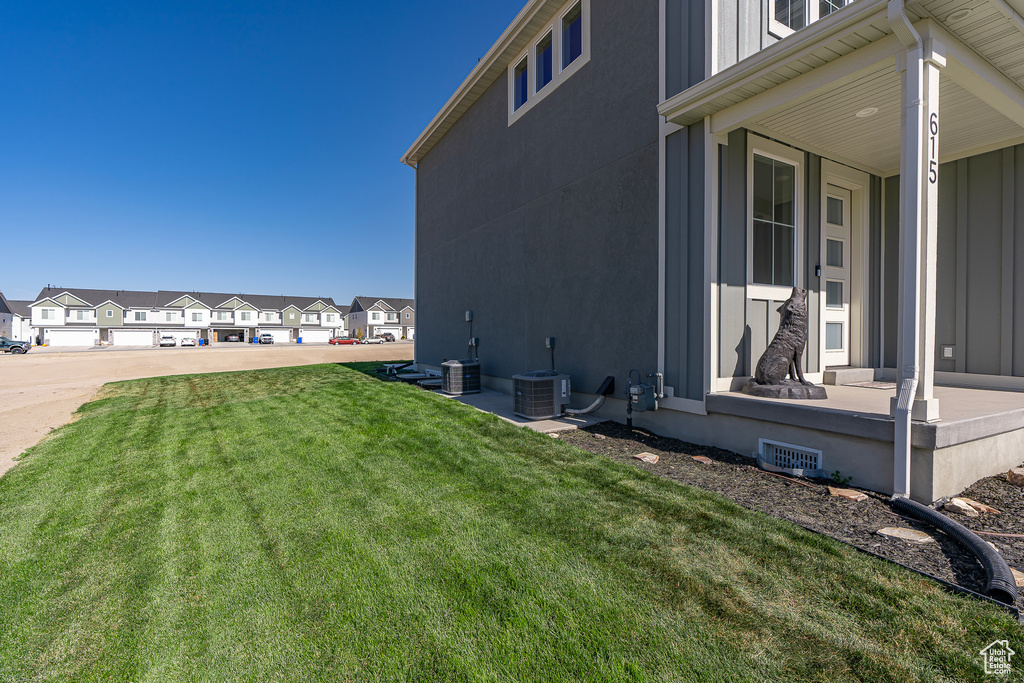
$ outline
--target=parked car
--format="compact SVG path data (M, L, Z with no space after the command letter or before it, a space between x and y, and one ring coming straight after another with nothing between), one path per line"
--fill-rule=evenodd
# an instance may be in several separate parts
M162 347L168 346L173 347L177 345L177 340L175 336L169 335L162 335L159 339L159 346Z
M378 336L376 337L371 337L365 338L359 342L362 344L384 344L384 339Z
M29 341L17 341L4 337L0 336L0 351L8 352L12 354L23 354L28 352L32 345Z
M259 335L258 340L259 344L274 344L274 336L270 333L263 333Z
M187 346L196 346L196 339L192 337L185 337L180 340L180 346L184 347Z
M360 344L359 340L355 338L345 337L334 337L329 340L329 344L336 345L349 345Z
M379 335L378 336L387 342L393 342L396 340L394 335L390 332L386 332Z
M227 342L240 342L242 337L238 334L232 333L234 334L229 334L225 336L224 341Z

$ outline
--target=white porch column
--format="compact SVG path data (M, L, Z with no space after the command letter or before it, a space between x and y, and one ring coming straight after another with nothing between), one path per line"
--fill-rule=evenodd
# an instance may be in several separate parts
M939 121L939 69L945 65L944 50L935 40L923 38L907 18L902 0L888 0L888 17L890 26L908 49L896 63L901 76L900 244L898 354L899 390L892 407L895 418L894 459L894 495L910 495L910 470L912 450L911 419L931 421L939 419L937 402L933 396L934 376L934 331L937 246L937 204Z

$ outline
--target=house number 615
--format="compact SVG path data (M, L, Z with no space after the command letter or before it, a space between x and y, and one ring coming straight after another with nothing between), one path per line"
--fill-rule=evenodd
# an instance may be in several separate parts
M930 134L929 139L929 164L928 179L929 183L934 184L937 182L937 169L938 165L937 156L937 137L939 129L937 112L933 112L930 116L929 129Z

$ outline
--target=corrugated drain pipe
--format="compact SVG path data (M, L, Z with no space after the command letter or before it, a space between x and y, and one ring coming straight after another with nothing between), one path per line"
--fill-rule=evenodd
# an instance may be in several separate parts
M941 530L973 553L979 560L985 569L987 580L986 592L993 599L1008 605L1016 605L1019 593L1014 577L1009 567L1000 554L978 536L958 523L931 508L906 498L896 497L892 501L893 507L898 511L906 513Z

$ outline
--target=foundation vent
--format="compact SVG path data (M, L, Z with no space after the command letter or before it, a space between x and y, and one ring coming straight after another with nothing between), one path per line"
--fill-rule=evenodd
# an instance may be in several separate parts
M822 451L811 448L763 439L759 439L758 465L762 468L770 471L785 472L796 476L813 477L827 477L822 462Z

